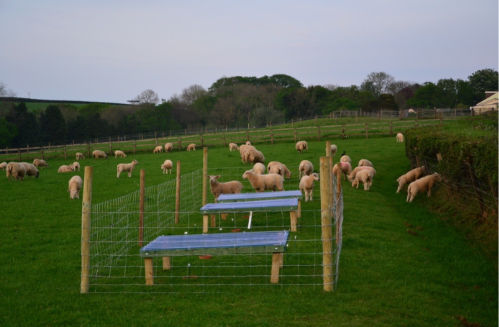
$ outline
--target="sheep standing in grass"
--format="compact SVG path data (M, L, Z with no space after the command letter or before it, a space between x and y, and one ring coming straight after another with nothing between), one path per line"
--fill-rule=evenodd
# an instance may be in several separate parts
M303 176L300 181L299 187L300 191L304 193L305 199L305 201L312 201L313 199L313 193L314 185L315 181L319 181L319 176L316 172L312 174L307 176Z
M306 160L303 160L299 165L299 178L301 179L302 176L307 175L311 175L313 172L313 165L310 161Z
M29 176L30 177L35 176L37 179L39 176L39 172L36 166L32 164L24 162L20 163L23 164L25 166L26 172L25 176Z
M34 165L37 167L49 167L49 165L44 161L46 160L40 159L34 159L33 164Z
M402 133L398 133L396 136L396 142L404 142L404 137Z
M1 163L0 164L0 169L4 170L4 172L7 166L7 162L3 162Z
M331 150L331 156L335 157L334 156L336 155L337 151L337 146L334 144L332 144L330 148Z
M263 163L265 160L265 158L262 152L255 149L249 149L244 152L245 158L244 156L243 162L249 163L253 163L253 164L258 162Z
M74 169L73 165L61 165L58 170L58 174L59 173L71 172L75 170Z
M235 151L239 150L239 148L236 143L230 143L229 146L230 152L232 152L232 150L236 150Z
M72 164L74 171L78 171L76 170L80 171L80 166L79 162L75 162Z
M77 154L76 152L76 160L80 160L85 159L84 155L83 154L78 152Z
M189 144L187 148L187 151L191 151L191 150L195 151L195 146L197 145L193 144Z
M126 154L121 150L116 150L117 151L114 151L115 157L116 159L119 155L120 158L126 158Z
M108 158L107 154L103 151L99 150L94 150L92 153L92 157L95 159L101 158L108 159Z
M10 182L10 178L11 176L13 180L24 180L24 176L26 175L26 169L24 165L20 163L14 162L10 162L7 166L6 171L6 175Z
M346 162L350 163L351 166L352 162L351 158L347 155L342 155L340 159L340 162Z
M265 166L261 163L256 163L253 167L253 172L254 170L255 174L257 174L261 175L265 173Z
M167 143L164 145L164 149L166 153L171 152L172 152L173 148L173 144L171 143Z
M357 173L352 183L352 187L354 187L358 188L358 187L361 181L364 185L364 190L367 191L369 190L371 185L372 185L372 177L369 170L362 170L358 172Z
M412 202L415 197L418 193L427 191L427 196L430 197L431 195L431 190L436 182L442 180L441 176L437 173L426 176L414 181L414 182L410 183L407 191L408 193L407 198L407 202Z
M161 166L162 171L163 169L163 174L167 174L170 173L171 175L173 165L172 161L167 159L167 161L166 159L162 165Z
M118 164L117 167L117 178L119 178L120 174L125 171L126 172L128 172L128 177L130 178L135 167L135 166L140 163L138 161L134 159L131 163L127 164L123 163Z
M161 146L156 146L153 151L153 153L162 153L163 151L163 147Z
M353 182L357 173L362 170L368 170L370 173L372 179L376 174L376 170L372 167L368 166L362 166L360 167L356 167L347 177L349 181L349 182Z
M308 152L308 145L306 141L298 141L295 146L295 148L301 155L302 151L307 150Z
M340 170L343 175L343 179L345 180L350 173L352 172L352 168L350 163L348 162L341 162L334 165L333 170L333 175L337 176L336 175Z
M241 154L241 159L243 163L247 163L246 156L247 158L246 152L251 149L255 150L257 149L253 146L249 145L241 145L239 148L240 156Z
M276 173L288 179L290 179L291 175L291 173L287 167L283 164L278 162L274 162L277 164L268 165L268 173Z
M396 192L397 193L399 193L403 186L414 181L418 179L422 176L425 171L425 167L421 166L414 169L401 176L396 180L399 184L398 188Z
M365 159L361 159L358 164L359 167L366 166L374 167L373 166L373 165L369 160Z
M77 199L79 198L79 194L83 184L83 182L80 176L75 175L69 180L68 191L70 194L70 199Z
M220 178L220 174L216 176L207 176L210 181L210 186L211 192L214 196L215 198L215 202L217 202L218 197L222 194L237 194L241 193L243 186L239 181L231 181L223 183L218 182L218 178Z
M269 174L259 175L255 174L252 170L248 170L242 175L243 179L248 179L250 183L256 192L262 192L265 190L282 191L284 190L283 185L284 180L283 177L277 174Z

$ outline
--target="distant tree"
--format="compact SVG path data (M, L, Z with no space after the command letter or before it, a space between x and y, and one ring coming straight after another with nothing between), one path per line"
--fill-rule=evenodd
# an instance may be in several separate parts
M17 96L15 92L10 89L7 88L7 85L1 82L0 83L0 97L15 97Z
M46 109L44 113L41 113L39 120L40 132L41 140L45 142L62 142L66 141L67 133L67 129L66 122L58 106L56 105L49 105Z
M386 87L387 94L391 94L394 95L398 93L401 90L414 84L415 83L413 83L406 81L394 81Z
M419 84L414 84L403 88L397 92L394 96L395 101L401 110L407 109L407 104L406 106L407 101L413 97L416 91L420 86Z
M498 91L498 72L489 68L487 69L478 70L468 77L470 83L474 98L474 102L477 103L485 99L485 91Z
M148 89L144 91L135 98L135 100L137 100L142 104L156 104L159 102L159 98L157 93L150 89Z
M439 91L436 84L429 82L425 82L415 93L413 97L407 101L407 107L425 108L432 109L437 106L437 100L439 95Z
M139 110L136 115L138 122L138 132L145 133L143 132L160 131L166 131L174 129L178 129L181 127L177 123L173 118L172 111L173 107L170 103L166 102L157 106L151 105L144 106L143 109Z
M38 123L36 117L32 112L28 112L28 108L24 102L20 102L12 108L6 118L9 123L14 124L17 128L18 133L15 137L12 142L13 146L19 147L23 147L29 144L33 145L39 143L38 127Z
M0 148L12 147L12 142L16 136L17 134L17 127L13 124L9 123L5 118L1 118L0 121Z
M363 110L368 111L390 110L394 110L394 111L398 110L398 106L396 102L395 101L394 96L390 94L382 94L375 100L370 100L364 103L362 107Z
M384 72L373 72L368 74L367 78L362 82L360 89L364 91L368 91L373 93L377 97L381 95L381 94L385 94L389 93L389 86L393 84L395 80L392 76Z
M252 119L251 123L253 126L260 127L264 127L268 125L266 124L276 123L284 121L284 113L280 111L272 109L264 108L258 108L254 110Z

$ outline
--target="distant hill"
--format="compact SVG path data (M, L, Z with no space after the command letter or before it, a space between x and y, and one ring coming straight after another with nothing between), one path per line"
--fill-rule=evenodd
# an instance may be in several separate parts
M94 103L114 105L124 106L128 106L131 104L125 103L98 102L96 101L83 101L61 100L49 100L28 98L16 97L0 97L0 102L25 102L30 112L31 111L36 110L41 108L45 108L51 104L69 104L77 106L81 106Z

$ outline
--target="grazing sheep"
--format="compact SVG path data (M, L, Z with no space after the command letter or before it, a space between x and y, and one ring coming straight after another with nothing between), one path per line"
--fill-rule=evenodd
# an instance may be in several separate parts
M14 162L10 162L7 166L6 171L6 175L10 182L10 178L11 176L13 180L24 180L24 176L26 175L26 169L24 165L20 163Z
M83 182L80 176L75 175L69 180L68 191L70 194L70 199L77 199L79 198L79 194L83 184Z
M300 178L304 175L311 175L313 172L313 165L310 161L306 160L303 160L299 165L299 178L302 179Z
M263 163L265 160L263 153L255 149L249 149L245 151L243 155L244 155L243 162L246 163L253 163L253 164L258 162Z
M165 153L166 152L172 152L173 148L173 144L171 143L166 143L164 146Z
M210 175L207 176L210 181L210 186L211 192L214 196L215 198L215 202L217 202L218 197L222 194L237 194L241 193L243 186L239 181L231 181L223 183L218 182L218 178L220 178L220 175L214 176L209 176Z
M72 165L75 172L76 170L80 171L80 166L79 162L74 162Z
M126 158L126 154L122 151L121 150L117 150L113 153L115 154L115 158L117 158L119 156L121 158Z
M401 176L396 180L399 184L398 188L396 192L398 194L405 184L410 183L418 179L422 176L425 171L425 167L421 166L414 169Z
M231 153L233 149L234 150L236 151L240 149L239 148L236 143L229 143L229 148Z
M187 152L188 151L192 150L195 151L195 146L197 145L193 144L189 144L187 148Z
M398 133L396 136L396 142L404 142L404 137L402 133Z
M308 153L308 145L306 141L298 141L295 146L295 149L301 154L303 150L307 150Z
M76 152L76 160L80 160L85 159L84 155L83 154L78 152L77 154Z
M373 165L369 160L365 159L361 159L358 164L359 167L366 166L374 167L373 166Z
M40 159L34 159L33 164L34 165L37 167L49 167L49 165L44 161L46 160Z
M72 165L63 165L59 167L58 172L59 173L71 172L74 171L74 166Z
M412 202L416 195L421 192L427 191L427 196L430 197L431 195L431 190L434 185L436 181L441 181L442 179L438 173L434 173L434 174L423 177L409 184L408 191L407 202Z
M153 149L153 153L159 153L163 152L163 147L161 146L156 146L154 150Z
M351 164L352 164L352 162L351 158L347 155L342 155L340 159L340 162L347 162Z
M163 174L165 174L172 173L172 169L173 165L172 161L167 159L167 161L166 159L162 165L161 166L162 171L163 169Z
M314 183L315 181L319 181L319 176L316 172L312 174L307 176L303 176L300 181L299 188L304 194L305 198L305 201L312 201L313 199L313 195Z
M372 177L369 170L362 170L358 172L357 173L352 183L352 187L354 187L358 188L360 182L364 183L364 190L367 192L372 184Z
M257 149L253 146L249 145L241 145L239 148L239 150L241 157L242 162L245 163L247 162L246 157L247 157L246 152L250 149L256 150Z
M283 185L284 180L283 177L277 174L269 174L259 175L255 174L252 170L248 170L242 175L243 179L248 179L250 183L256 192L262 192L265 190L282 191L284 190Z
M336 155L337 151L337 146L334 144L332 144L330 148L331 150L331 156L335 157L334 156Z
M255 174L257 174L261 175L265 173L265 166L261 163L257 162L259 163L256 163L253 167L253 172L254 170Z
M251 142L249 140L244 144L248 145L251 145Z
M108 158L107 154L103 151L99 150L95 150L92 152L92 156L94 159L103 158L108 159Z
M30 176L28 177L35 176L37 179L39 176L39 172L36 166L32 164L24 162L20 163L25 166L26 172L25 176Z
M7 163L6 162L2 162L1 164L0 162L0 169L4 170L4 172L7 166Z
M362 170L368 170L370 173L372 178L376 175L376 171L373 167L367 166L362 166L360 167L356 167L347 177L349 181L349 182L353 182L357 173Z
M268 168L268 173L276 173L288 179L290 179L291 175L291 173L287 167L283 164L278 162L274 162L274 164L270 165L269 163Z
M352 168L350 163L348 162L341 162L334 165L333 170L333 175L336 175L340 169L343 175L343 179L344 181L351 172L352 172Z
M119 178L120 174L124 171L128 172L128 177L130 178L135 167L135 165L139 164L139 162L138 161L134 159L131 163L127 164L121 163L117 165L117 178Z

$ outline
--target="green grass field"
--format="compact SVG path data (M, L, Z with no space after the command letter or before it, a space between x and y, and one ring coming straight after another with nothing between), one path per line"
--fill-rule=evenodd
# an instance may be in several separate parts
M327 293L316 287L299 287L228 288L215 294L80 294L80 276L81 200L70 200L67 191L67 183L72 174L57 174L57 167L75 160L49 159L50 168L42 169L39 178L16 182L1 180L0 227L0 326L461 326L460 318L486 326L497 326L498 300L497 259L489 259L459 232L426 209L427 197L421 194L410 204L405 202L406 192L396 194L396 179L410 168L405 154L404 145L391 138L333 140L340 152L347 151L355 166L362 157L371 160L378 172L369 193L344 183L344 206L343 244L337 290ZM139 190L139 168L146 170L146 187L174 179L175 175L163 175L159 167L166 158L182 161L182 174L202 169L202 150L193 152L174 152L170 154L150 154L128 155L126 159L82 160L80 164L94 166L93 205ZM310 150L299 156L292 143L256 146L265 154L266 161L277 160L286 164L293 172L292 183L297 186L298 164L303 159L311 160L318 171L320 156L324 155L325 142L309 142ZM238 154L222 147L209 149L209 167L243 167ZM135 157L140 163L130 179L125 174L116 179L116 163L129 162ZM319 187L317 183L313 202L304 205L303 210L320 208ZM416 231L417 235L408 233L408 229ZM75 173L83 177L83 170Z

